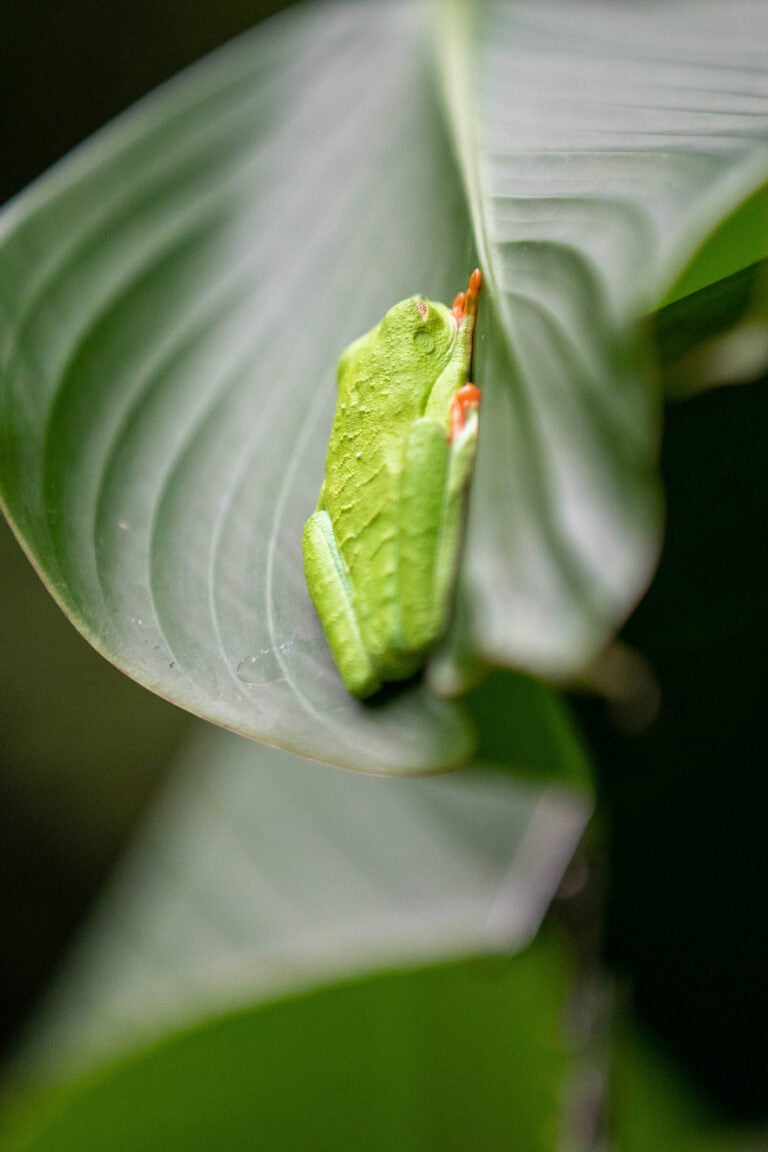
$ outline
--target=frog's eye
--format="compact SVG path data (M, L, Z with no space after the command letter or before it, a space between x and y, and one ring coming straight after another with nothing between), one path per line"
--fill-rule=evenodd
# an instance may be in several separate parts
M431 354L434 350L435 346L435 342L431 334L426 329L419 329L413 333L413 342L417 351L423 354Z

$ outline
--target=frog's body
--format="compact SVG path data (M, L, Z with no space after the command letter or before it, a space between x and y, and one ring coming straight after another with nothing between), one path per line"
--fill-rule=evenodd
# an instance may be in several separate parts
M327 453L325 480L316 509L304 528L304 551L306 580L334 657L348 691L362 698L374 693L384 682L408 677L418 669L447 624L460 538L463 497L474 461L479 392L468 380L480 277L477 271L451 309L417 295L394 306L376 328L350 345L341 356L338 372L338 400Z

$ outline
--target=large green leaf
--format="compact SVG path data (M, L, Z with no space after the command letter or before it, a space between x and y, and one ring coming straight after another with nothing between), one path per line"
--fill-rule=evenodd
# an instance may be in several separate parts
M419 288L438 298L450 297L464 280L471 255L460 193L428 86L419 16L409 7L318 6L278 19L197 69L95 140L6 211L0 247L0 298L3 452L0 491L15 529L58 601L102 652L146 685L218 723L310 755L366 769L416 771L454 765L468 757L468 730L457 710L416 687L367 708L350 699L339 684L304 585L300 547L301 525L317 499L334 396L335 363L341 347L377 320L393 301Z
M472 1152L555 1152L561 1107L561 1079L567 1064L563 1035L564 964L551 943L537 943L533 949L511 960L498 958L447 967L381 975L218 1019L56 1093L32 1097L0 1144L1 1152L150 1152L211 1152L242 1152L364 1149L368 1152L431 1152L435 1149Z
M416 289L449 300L476 258L460 183L443 130L417 4L302 7L258 30L147 102L75 155L5 211L0 238L0 493L15 531L59 602L104 655L152 689L227 727L317 758L378 771L429 771L467 760L472 737L461 712L416 683L363 707L342 691L304 587L298 540L320 485L338 352L398 298ZM476 669L490 660L556 676L576 673L606 642L650 579L659 536L654 372L637 321L687 275L689 287L737 270L750 244L698 258L723 218L755 219L738 209L765 181L765 81L760 49L766 15L750 3L545 3L440 6L448 127L463 169L476 243L487 276L475 373L486 394L462 585L463 624ZM455 691L462 678L436 675L432 683Z
M586 824L592 806L583 792L546 782L525 784L499 772L477 770L422 780L387 780L338 772L214 730L201 731L182 759L32 1025L19 1060L48 1076L136 1044L139 1040L222 1009L343 974L404 963L519 950L535 933ZM515 756L514 768L522 772L579 762L579 751L564 725L547 720L537 728L539 739ZM547 729L560 741L557 750L547 743Z
M441 53L444 86L472 212L475 236L494 309L485 308L486 339L479 344L476 373L485 382L484 433L473 491L465 566L468 645L491 659L557 675L572 674L602 643L648 582L657 555L659 507L654 471L658 426L654 377L636 322L662 303L734 272L768 253L765 185L768 181L768 9L752 0L615 4L610 0L486 0L478 5L455 0L442 24Z

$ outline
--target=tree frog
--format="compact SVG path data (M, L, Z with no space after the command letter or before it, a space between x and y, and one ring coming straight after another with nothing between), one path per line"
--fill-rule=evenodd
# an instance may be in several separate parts
M461 539L464 497L474 464L480 391L469 379L481 273L476 269L451 308L417 295L395 304L376 327L346 348L338 365L338 397L326 459L325 477L316 509L304 527L303 548L306 582L347 691L362 699L376 692L384 682L411 677L424 663L428 653L447 625Z

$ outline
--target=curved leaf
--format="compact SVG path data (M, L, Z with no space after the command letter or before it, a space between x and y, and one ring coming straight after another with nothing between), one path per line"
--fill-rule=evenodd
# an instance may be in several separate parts
M590 817L591 802L581 791L550 782L524 783L496 770L475 770L420 780L383 780L324 768L215 730L203 730L190 745L34 1019L17 1060L25 1073L50 1079L212 1013L338 977L400 964L518 951L533 938ZM562 726L558 751L548 748L547 763L576 759L575 741ZM536 745L514 757L517 771L530 770L542 754Z
M96 138L5 211L0 246L0 372L3 392L0 492L16 532L59 602L99 650L142 683L210 720L301 753L372 771L420 771L455 765L469 757L469 729L458 709L413 686L368 707L357 704L341 687L305 588L300 553L301 526L317 499L334 400L335 365L341 348L378 319L392 302L418 289L448 299L464 281L470 258L463 205L427 81L420 19L410 6L358 7L309 7L273 21L197 68Z
M754 0L616 4L608 0L486 0L478 5L455 0L441 20L441 52L446 100L455 127L480 255L495 310L479 343L476 372L486 385L482 442L473 490L466 559L469 646L496 663L512 663L558 677L574 673L599 649L648 583L659 544L659 497L655 474L658 422L655 374L637 324L673 291L688 291L766 255L768 230L755 228L740 248L724 241L696 260L709 235L731 214L742 223L765 215L761 190L768 180L768 71L765 65L768 10ZM500 531L499 508L507 519Z

